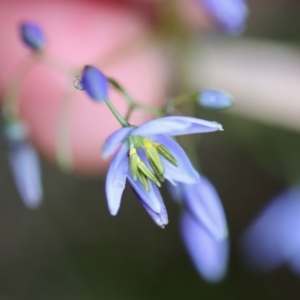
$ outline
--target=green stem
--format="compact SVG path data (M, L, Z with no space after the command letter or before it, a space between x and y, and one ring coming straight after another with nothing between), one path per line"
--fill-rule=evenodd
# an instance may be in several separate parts
M74 103L73 95L75 90L71 87L67 86L64 91L64 94L62 98L56 124L56 157L58 166L63 170L67 172L70 172L72 168L72 161L73 159L71 145L71 124L72 110Z
M35 56L35 58L38 62L56 70L58 70L64 73L76 74L77 73L82 69L78 68L75 68L75 67L64 62L54 57L50 56L44 52L40 52L39 54Z
M21 90L23 82L30 71L35 67L36 63L35 59L36 53L32 53L32 54L26 57L23 62L21 62L13 74L8 84L3 96L3 114L4 118L8 121L10 120L14 120L19 118L19 106Z
M107 78L109 83L121 94L130 106L134 104L136 104L136 102L129 94L115 79L111 78Z
M172 106L174 107L189 101L196 100L198 99L199 93L191 93L187 94L181 95L180 96L173 98L169 99L166 103L164 107L164 111L167 111L170 106Z
M120 123L122 127L126 127L130 125L129 124L121 115L117 110L109 99L105 99L107 100L105 101L107 105L113 114L119 122Z
M163 113L162 109L158 108L151 107L146 105L143 105L139 103L122 87L116 80L112 78L108 78L108 82L122 95L128 104L129 105L129 109L125 118L127 120L128 120L131 113L136 109L142 109L150 112L154 115L160 117L164 114Z

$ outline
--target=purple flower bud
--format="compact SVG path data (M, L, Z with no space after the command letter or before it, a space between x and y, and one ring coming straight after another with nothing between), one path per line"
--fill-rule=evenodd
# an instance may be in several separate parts
M229 250L229 242L227 238L222 240L217 240L212 237L190 214L186 212L182 217L181 224L181 231L183 240L189 253L196 268L203 278L209 282L214 283L221 281L227 273L228 258Z
M10 166L14 179L16 186L23 201L25 205L29 208L35 208L39 206L42 200L42 195L41 178L40 171L39 158L36 151L29 142L24 141L20 143L13 143L9 145L9 158Z
M107 79L103 73L96 68L92 66L85 66L84 70L83 70L81 82L85 90L91 98L97 101L104 101L109 98L108 97L108 84Z
M21 26L21 31L20 31L23 42L30 48L35 51L39 51L43 49L45 45L45 38L43 33L39 26L33 23L23 23Z
M220 110L228 108L232 106L233 105L233 101L231 96L223 92L216 90L204 90L199 96L198 100L198 104L205 108L215 110Z
M39 206L42 200L42 189L39 159L37 152L31 144L27 140L27 129L20 121L15 123L5 125L5 132L4 132L8 149L9 163L14 180L19 193L25 205L29 208L35 208Z
M241 242L242 253L245 261L249 266L258 271L270 271L284 264L288 264L295 272L300 273L300 237L299 233L300 223L300 186L290 189L278 195L263 211L248 229L243 236Z
M248 16L248 8L245 0L197 0L203 6L207 13L221 28L224 32L228 34L235 35L239 34L243 32L245 28L245 23Z

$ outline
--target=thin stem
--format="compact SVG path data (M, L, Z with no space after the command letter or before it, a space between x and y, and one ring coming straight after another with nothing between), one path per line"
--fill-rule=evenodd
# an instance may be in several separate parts
M65 89L63 97L61 102L56 124L56 155L57 163L60 168L65 171L70 171L72 167L72 161L71 138L71 114L74 103L73 95L75 90L68 85Z
M164 111L165 111L171 106L173 106L174 107L189 101L196 100L198 98L199 94L200 93L190 93L188 94L180 95L180 96L173 98L169 99L166 103L164 107Z
M138 104L137 102L137 108L145 110L149 112L158 117L162 117L164 114L163 110L160 108L151 107L146 105Z
M3 116L8 120L13 120L19 118L19 109L20 95L23 82L28 74L36 65L36 61L33 59L36 55L36 53L32 53L32 54L26 57L23 62L21 62L13 74L8 84L3 96Z
M42 64L46 65L56 70L58 70L64 73L69 73L74 74L78 73L81 68L77 68L58 59L54 57L50 56L44 52L42 52L37 55L36 54L35 59Z
M107 78L109 83L122 95L129 105L132 105L136 103L136 102L133 98L115 79L111 78Z
M115 79L111 78L108 78L108 82L122 95L128 104L129 105L129 109L127 113L128 114L130 115L135 109L142 109L151 112L153 115L161 117L163 114L163 112L161 108L156 108L138 103ZM127 121L129 117L125 117L125 118Z
M120 123L122 127L126 127L129 126L128 122L124 119L112 103L108 98L106 101L105 101L107 105L113 114L119 122Z
M125 120L128 122L130 117L132 113L135 109L135 106L134 105L130 105L125 116Z

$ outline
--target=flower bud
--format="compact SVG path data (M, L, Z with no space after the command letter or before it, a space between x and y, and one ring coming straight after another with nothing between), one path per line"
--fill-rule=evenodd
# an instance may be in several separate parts
M198 104L205 108L215 110L219 110L226 109L232 106L234 102L233 102L232 98L229 94L216 90L204 90L199 96L198 100Z
M85 66L84 70L83 70L81 82L83 86L83 87L90 97L97 101L104 101L109 98L108 97L108 86L107 79L103 73L99 70L96 68L92 66Z
M24 23L21 25L21 29L20 31L23 42L30 48L35 51L39 51L43 49L45 45L45 38L43 33L39 26L33 23Z

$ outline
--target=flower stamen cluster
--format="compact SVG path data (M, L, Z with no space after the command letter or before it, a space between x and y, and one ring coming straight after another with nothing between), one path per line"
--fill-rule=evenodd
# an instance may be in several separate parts
M163 145L159 143L151 141L150 139L139 136L134 137L130 137L129 164L129 166L133 180L135 181L139 180L142 184L147 192L151 189L150 188L148 180L150 180L156 184L159 188L161 186L160 182L164 182L165 178L164 176L165 170L160 155L167 160L176 167L179 165L175 158L169 150ZM144 163L137 152L137 149L141 149L147 157Z

